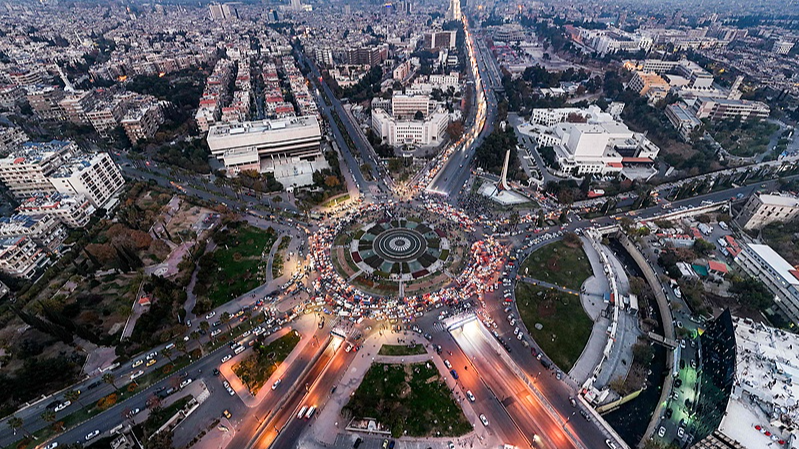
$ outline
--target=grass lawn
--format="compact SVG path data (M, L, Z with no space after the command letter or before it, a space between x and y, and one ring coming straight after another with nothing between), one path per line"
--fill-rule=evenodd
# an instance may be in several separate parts
M560 286L579 291L583 282L593 274L587 257L581 246L573 248L562 241L557 241L541 248L532 253L521 266L520 274L526 276L544 281Z
M262 282L263 274L260 266L266 263L261 260L262 252L269 250L276 240L276 233L260 229L244 224L229 228L217 233L214 237L217 247L212 253L204 255L200 262L200 270L194 292L200 296L206 296L211 300L213 307L217 307L259 286Z
M289 333L267 345L257 345L254 349L253 353L240 362L236 364L233 368L234 373L249 387L253 394L257 394L260 389L279 366L296 346L300 339L296 332L289 332Z
M752 119L743 121L737 120L722 120L709 124L709 132L718 143L733 155L745 157L753 156L767 151L771 136L780 129L778 126L763 120Z
M385 345L385 344L381 346L378 355L395 356L405 356L426 354L426 351L423 345L417 344L412 346L406 345Z
M394 437L406 436L417 437L456 437L472 431L472 425L465 417L460 407L455 401L449 388L440 380L438 371L435 366L429 363L403 365L387 364L373 364L367 372L361 384L345 407L355 417L370 417L389 427Z
M570 370L581 354L589 338L593 324L583 309L578 296L521 282L516 286L516 300L520 316L531 335L546 354L555 364L565 372ZM535 323L543 325L541 330L536 329Z

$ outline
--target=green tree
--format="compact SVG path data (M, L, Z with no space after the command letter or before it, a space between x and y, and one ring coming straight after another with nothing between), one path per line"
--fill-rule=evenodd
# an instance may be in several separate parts
M67 400L73 403L77 403L82 407L84 406L83 405L80 400L81 392L80 390L70 390L66 392L65 391L64 398Z
M42 420L49 424L53 424L56 420L56 413L52 410L48 409L43 412L42 412L41 416Z
M168 362L173 363L173 361L171 357L173 353L171 349L169 348L165 348L160 352L170 361Z
M16 416L12 416L8 421L8 425L13 431L16 435L17 430L21 430L26 435L30 436L29 432L24 428L24 422L22 418Z
M224 312L223 313L220 317L220 321L224 324L226 324L229 333L232 332L231 321L232 318L229 312Z
M204 357L205 353L204 348L201 342L200 343L201 335L198 331L192 331L190 334L190 338L195 341L198 345L201 352L201 357Z
M110 373L105 373L102 377L103 382L110 384L118 391L120 391L119 390L116 384L116 379L113 373L108 372Z

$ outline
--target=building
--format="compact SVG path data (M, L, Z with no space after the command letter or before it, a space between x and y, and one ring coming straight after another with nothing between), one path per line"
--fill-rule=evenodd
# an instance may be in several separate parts
M50 253L58 252L68 235L66 230L58 218L52 215L47 214L29 215L19 213L9 217L0 217L0 238L17 237L30 237L39 247L44 248Z
M18 86L24 86L35 85L43 83L45 75L41 69L37 68L35 69L23 69L11 71L8 75L11 81Z
M96 208L104 207L116 192L122 188L125 182L117 165L107 153L84 154L80 153L74 155L48 177L56 191L64 195L74 196L81 195L85 196L92 204Z
M425 118L430 114L432 106L430 99L427 95L408 95L396 94L392 96L391 107L391 113L395 118L399 119L414 118L417 112L420 112Z
M381 137L383 143L394 146L403 145L436 146L442 142L449 122L449 114L441 111L436 111L419 120L409 119L401 119L391 115L382 109L371 109L371 126L374 132Z
M455 20L459 21L462 19L461 4L461 0L450 0L449 8L446 15L447 20Z
M412 65L410 60L407 60L401 63L393 70L392 74L392 78L396 81L402 82L412 74L413 70Z
M50 176L70 158L78 150L76 145L70 141L55 141L48 142L27 142L21 145L19 149L10 153L7 157L0 159L0 180L9 190L14 197L23 199L38 194L55 192L55 188L49 180Z
M799 323L799 272L794 267L767 245L757 244L745 244L741 252L734 260L747 275L762 281L775 296L775 303L795 324Z
M799 199L793 197L788 195L781 195L758 193L753 193L744 205L740 212L735 218L736 222L745 229L759 229L768 224L774 222L786 222L795 219L799 214Z
M672 61L652 59L646 59L641 61L637 61L629 60L624 63L625 68L632 70L637 70L647 72L653 72L660 75L668 73L673 73L685 78L687 87L691 88L704 89L712 87L714 79L712 74L697 64L689 60L685 59L678 61Z
M610 114L603 112L595 104L586 109L569 108L557 109L534 109L532 116L533 127L531 131L540 147L552 147L560 170L578 175L585 174L612 175L621 173L626 166L627 177L651 176L655 159L660 149L642 134L633 132L622 122L615 120Z
M59 103L64 97L64 91L57 86L49 86L35 85L26 87L26 98L34 113L42 120L62 120L64 117L64 113Z
M115 98L110 101L102 101L97 103L93 109L86 114L89 121L98 133L102 136L107 137L111 131L117 127L125 116L128 105L126 101L120 98Z
M635 71L627 87L636 92L641 96L648 98L650 102L655 102L664 99L668 94L670 87L668 83L656 73L652 72Z
M794 42L788 41L779 40L774 42L772 49L772 52L781 55L788 55L794 46Z
M380 64L388 58L388 45L378 45L380 46L375 46L352 48L348 48L345 53L345 63L352 65L365 65L372 66Z
M769 106L762 102L737 99L701 97L697 97L694 102L692 107L692 111L699 120L707 118L711 120L730 119L730 118L739 117L743 120L754 118L768 118L770 111Z
M128 111L120 122L131 143L135 144L141 140L146 140L152 138L158 130L160 125L164 122L164 116L160 104L155 103L145 104Z
M452 49L456 48L457 30L450 30L448 31L437 31L425 34L424 38L425 46L431 49Z
M747 449L735 440L728 437L719 431L715 431L694 445L691 449Z
M28 136L21 128L13 126L6 127L0 127L0 155L6 154L18 148L23 143L28 141Z
M5 238L0 238L0 270L14 276L29 279L33 278L37 270L44 267L48 261L46 252L41 248L31 239L27 237L7 237Z
M609 28L605 30L592 30L580 29L579 38L599 54L604 55L609 53L624 52L634 53L641 50L645 51L649 51L653 44L652 38L638 34L628 33L622 30L614 28Z
M12 84L0 86L0 107L7 109L12 109L25 101L26 97L25 91L22 87Z
M207 142L212 154L223 162L229 174L235 174L242 170L251 170L262 171L262 163L266 160L273 164L295 160L313 160L322 155L320 148L321 138L321 130L316 116L303 116L283 119L253 121L236 124L215 125L210 128L207 138Z
M667 106L665 110L665 114L669 121L677 130L681 138L687 142L691 140L691 134L694 130L696 128L702 125L702 123L684 104L676 103Z
M88 223L92 215L96 210L89 200L83 195L68 196L57 193L46 195L41 194L28 198L22 202L16 211L21 214L38 216L44 214L53 216L66 226L72 228L82 228Z
M64 97L57 103L64 114L63 118L77 124L89 124L88 112L92 110L97 102L97 96L95 92L91 90L87 91L77 91L64 92Z

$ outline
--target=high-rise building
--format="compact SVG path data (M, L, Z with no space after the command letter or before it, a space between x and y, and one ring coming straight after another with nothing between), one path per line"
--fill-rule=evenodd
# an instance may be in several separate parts
M290 0L290 8L295 11L300 11L303 9L302 5L301 0Z
M461 7L461 0L450 0L449 10L447 12L446 18L449 20L461 20L462 16Z
M211 19L216 20L221 20L225 19L225 14L223 10L222 5L217 3L213 3L209 5Z

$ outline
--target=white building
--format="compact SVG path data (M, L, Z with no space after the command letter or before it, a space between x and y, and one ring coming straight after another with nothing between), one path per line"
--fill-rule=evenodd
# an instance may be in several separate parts
M117 192L123 187L125 182L117 165L107 153L81 154L75 155L49 176L49 180L57 191L62 194L72 196L83 195L97 208L105 206L113 196Z
M89 221L92 215L96 210L89 200L83 195L69 196L58 193L54 193L49 195L39 195L31 197L21 202L21 204L17 209L17 213L28 215L40 215L44 214L53 216L66 226L72 228L80 228L85 226Z
M745 229L759 229L768 224L774 222L787 222L792 220L799 216L799 199L788 195L781 195L754 193L749 198L739 213L735 218L736 222Z
M781 55L787 55L792 49L794 45L794 42L788 41L783 41L779 40L774 42L774 44L772 48L772 52Z
M631 131L623 122L617 121L609 114L601 111L599 107L593 105L586 109L567 108L559 109L535 109L531 117L535 125L531 131L540 147L552 147L558 164L561 170L579 175L586 174L608 175L621 173L625 167L644 167L648 169L633 175L633 170L628 170L626 176L637 177L651 175L652 166L660 149L642 134Z
M421 112L425 118L429 114L433 106L428 96L426 95L407 95L397 94L392 97L391 106L392 104L391 114L398 119L413 118L417 112Z
M16 198L26 198L36 194L56 192L48 177L66 162L79 148L72 142L55 140L50 142L27 142L23 144L16 150L11 152L7 157L0 159L0 180Z
M373 109L371 113L372 123L372 130L381 137L383 143L394 146L404 145L435 146L439 145L443 139L444 134L449 123L449 114L439 111L429 114L422 120L398 119L389 114L384 109Z
M303 161L313 161L322 156L320 148L321 138L321 130L316 116L303 116L283 119L254 121L237 124L214 125L210 129L206 139L212 154L223 162L229 174L236 174L243 170L270 171L269 167Z
M48 259L45 251L41 248L31 239L27 237L7 237L5 238L0 238L0 270L16 277L31 279L38 268L44 267L47 263Z
M734 260L747 274L763 282L775 297L775 304L795 323L799 323L799 272L794 267L767 245L757 244L745 244L741 252Z
M740 117L743 120L754 118L768 118L770 111L769 106L763 102L723 98L697 97L693 103L692 110L695 116L699 119L709 118L711 120L727 119L736 117Z

